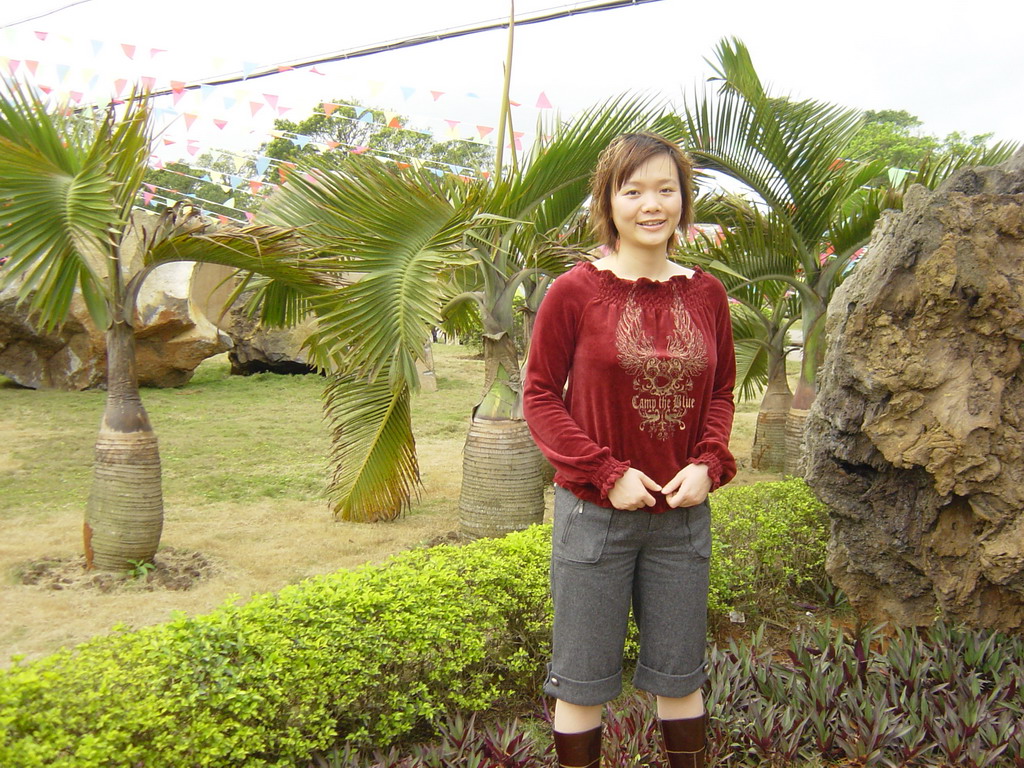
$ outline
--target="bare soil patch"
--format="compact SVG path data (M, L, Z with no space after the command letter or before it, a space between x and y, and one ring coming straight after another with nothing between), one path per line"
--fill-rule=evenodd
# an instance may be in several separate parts
M103 593L128 590L135 591L153 591L158 590L187 591L203 580L211 577L218 570L212 561L201 553L166 548L157 553L152 564L143 564L131 571L122 573L86 569L86 561L84 555L69 558L47 559L29 563L19 569L21 584L51 590L97 590Z

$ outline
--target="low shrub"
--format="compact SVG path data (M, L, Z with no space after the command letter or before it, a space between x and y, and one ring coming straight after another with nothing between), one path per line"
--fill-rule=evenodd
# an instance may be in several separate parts
M38 766L291 766L314 751L348 739L353 744L384 744L447 711L487 710L497 699L539 690L540 659L548 654L549 610L547 568L551 530L540 527L500 539L413 551L392 558L386 565L324 576L255 599L240 608L229 604L209 614L95 640L0 675L0 764L7 768Z
M829 527L827 507L816 498L802 478L790 478L786 480L723 488L711 496L713 548L710 579L709 609L713 619L735 610L757 615L781 608L799 596L814 597L814 586L826 581L824 566Z
M289 764L345 741L352 747L390 744L447 713L488 710L502 700L526 702L538 692L549 647L550 603L548 592L549 526L538 526L500 539L406 552L383 564L312 579L238 606L229 604L205 616L179 617L166 624L103 637L0 674L0 763L4 768L140 766L228 766L235 768ZM824 549L819 510L799 480L719 491L712 504L717 548L712 560L712 611L756 601L781 600L788 590L818 577ZM635 629L627 648L627 659L636 654Z

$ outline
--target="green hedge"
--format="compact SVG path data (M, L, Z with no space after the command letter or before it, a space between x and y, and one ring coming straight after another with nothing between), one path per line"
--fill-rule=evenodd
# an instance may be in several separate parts
M550 606L548 595L549 526L539 526L498 540L482 540L462 547L444 546L403 553L383 564L321 577L256 598L240 608L229 604L207 615L100 638L0 675L0 764L3 768L140 766L300 766L310 753L348 739L355 744L387 744L444 712L486 710L504 696L519 700L537 695L549 646ZM817 574L824 551L809 492L799 480L719 491L713 500L716 549L712 562L712 604L716 610L738 605L768 589L785 589Z
M340 737L358 743L386 743L445 710L485 710L499 697L539 690L538 659L547 654L549 619L547 568L551 531L540 527L500 539L407 552L382 565L316 578L237 607L227 605L209 614L93 641L0 675L0 764L6 768L37 766L232 766L296 765L315 749L326 749Z
M713 494L711 502L713 545L710 581L709 610L712 616L725 614L734 609L757 615L790 605L793 595L814 596L813 585L823 584L827 579L824 568L829 527L828 508L817 499L802 479L791 478L781 481L724 488Z

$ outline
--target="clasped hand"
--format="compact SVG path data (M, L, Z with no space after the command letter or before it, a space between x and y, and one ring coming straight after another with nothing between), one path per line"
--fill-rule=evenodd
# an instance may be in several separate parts
M608 494L609 500L616 509L625 510L634 510L655 505L656 501L654 494L659 493L665 497L669 507L673 508L694 506L704 501L711 489L711 481L708 475L708 467L703 464L690 464L679 471L665 486L661 486L642 472L631 467L616 481Z

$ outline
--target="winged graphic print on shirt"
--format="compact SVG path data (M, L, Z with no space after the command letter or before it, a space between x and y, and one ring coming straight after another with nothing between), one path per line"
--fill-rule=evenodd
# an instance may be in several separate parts
M685 429L684 418L687 412L695 406L695 399L689 394L693 384L693 379L707 368L708 362L706 345L702 333L694 324L679 295L675 295L671 309L674 325L664 352L656 350L653 338L643 328L641 309L631 294L616 327L616 345L619 363L628 374L634 377L634 394L631 404L641 417L641 429L652 433L655 438L666 441L676 429Z

